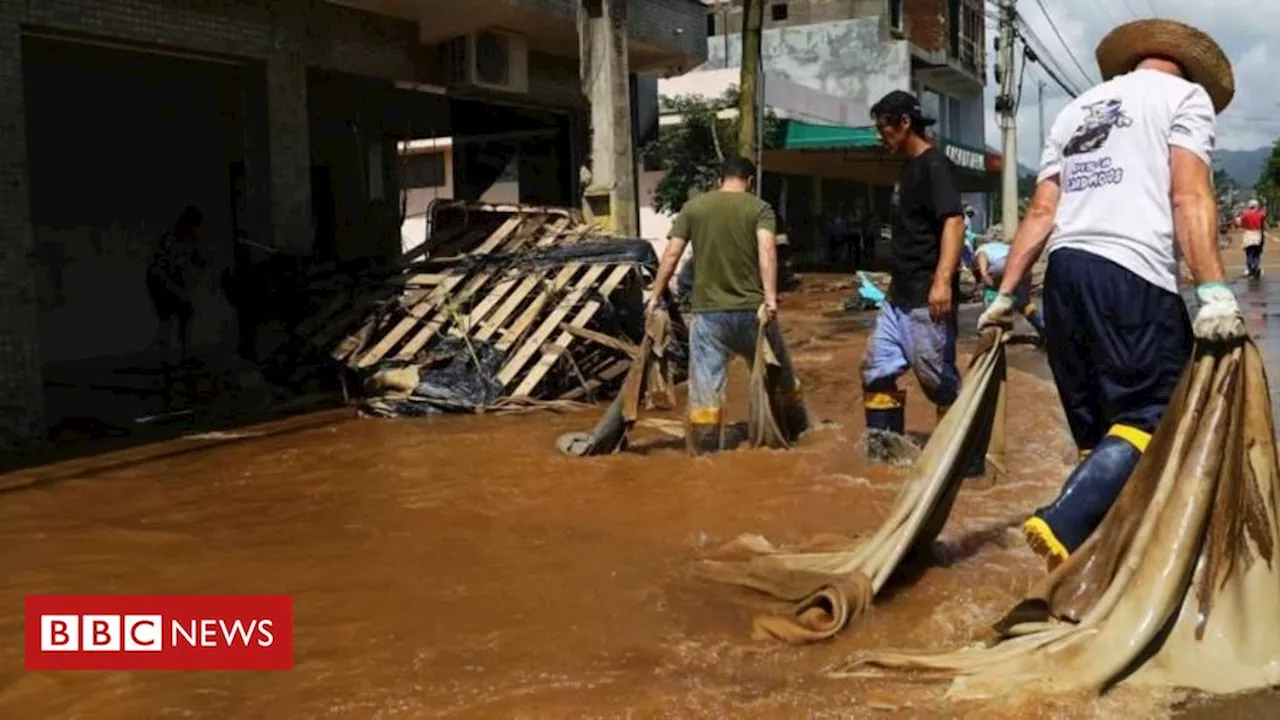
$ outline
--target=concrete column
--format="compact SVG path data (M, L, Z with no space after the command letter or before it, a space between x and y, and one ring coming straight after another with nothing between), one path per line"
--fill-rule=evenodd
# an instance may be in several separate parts
M29 205L30 192L25 131L25 117L20 29L18 23L0 17L0 448L12 446L15 442L41 434L44 426L43 382L39 346L38 268L33 267L33 235Z
M635 237L640 233L636 186L628 53L627 0L581 0L579 16L580 68L583 91L590 105L590 183L584 194L591 211L606 228L621 235Z
M311 203L309 120L307 97L307 78L305 60L309 38L306 22L310 12L310 0L277 0L271 3L272 27L272 46L266 63L268 132L269 138L272 244L289 253L304 254L311 251L314 243Z

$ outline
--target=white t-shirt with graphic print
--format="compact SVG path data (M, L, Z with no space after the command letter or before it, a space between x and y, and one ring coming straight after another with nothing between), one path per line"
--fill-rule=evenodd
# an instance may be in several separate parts
M1209 165L1215 137L1215 111L1207 92L1200 86L1164 72L1144 69L1120 75L1085 92L1068 105L1056 118L1042 154L1040 182L1057 175L1062 191L1053 232L1048 247L1050 253L1066 247L1094 253L1116 263L1166 291L1177 293L1179 253L1175 242L1171 198L1170 145L1188 149Z

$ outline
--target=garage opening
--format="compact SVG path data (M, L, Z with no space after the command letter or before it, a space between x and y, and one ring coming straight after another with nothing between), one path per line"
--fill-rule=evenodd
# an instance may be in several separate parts
M263 67L27 35L22 45L32 220L40 297L41 354L45 365L46 403L51 421L69 417L93 417L127 427L137 418L165 410L165 371L174 358L159 337L161 325L147 286L147 271L160 240L187 206L198 208L203 218L195 243L201 261L191 275L190 355L216 365L235 356L238 316L220 281L235 259L235 235L256 233L265 215L263 185L267 181L264 157Z

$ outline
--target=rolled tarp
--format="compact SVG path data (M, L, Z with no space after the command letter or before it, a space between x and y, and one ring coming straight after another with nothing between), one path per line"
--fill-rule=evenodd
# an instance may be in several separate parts
M645 336L632 361L619 393L590 432L572 432L563 434L557 439L556 446L563 454L579 457L595 456L615 453L625 448L628 433L637 420L641 403L654 366L668 347L671 327L670 317L665 311L657 310L646 317Z
M757 335L749 382L748 442L751 446L778 449L789 449L810 428L811 422L798 379L787 355L779 352L781 345L781 333L776 321L769 318L762 310L758 315Z
M909 558L928 552L948 517L957 492L976 453L987 453L988 466L998 473L1003 466L1003 416L1006 369L1004 332L995 329L986 333L971 364L959 397L940 422L905 480L889 516L871 538L861 544L831 535L818 539L802 550L784 552L757 535L743 535L721 551L751 556L745 560L703 560L698 572L710 580L751 588L792 604L787 612L756 618L753 634L799 644L827 639L838 633L870 606L891 576Z
M948 695L959 698L989 698L1021 687L1048 692L1102 692L1122 681L1227 693L1262 689L1280 683L1280 634L1270 630L1280 613L1280 569L1275 562L1280 494L1274 427L1267 379L1261 354L1251 342L1231 349L1198 347L1146 452L1118 499L1090 539L994 625L995 639L988 644L941 654L876 653L847 664L836 675L866 675L870 668L929 671L954 679Z

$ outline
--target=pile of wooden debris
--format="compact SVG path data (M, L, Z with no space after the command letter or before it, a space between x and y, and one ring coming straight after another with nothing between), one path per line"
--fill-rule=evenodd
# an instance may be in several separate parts
M356 288L340 296L298 330L331 348L331 357L345 365L362 385L365 409L382 416L419 415L448 411L489 411L595 399L614 390L628 370L644 332L642 291L657 262L647 241L599 236L572 209L451 202L435 206L427 242L403 256L399 274L372 287Z

